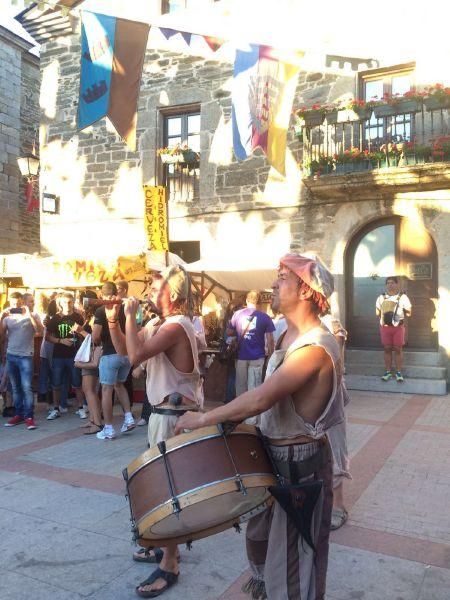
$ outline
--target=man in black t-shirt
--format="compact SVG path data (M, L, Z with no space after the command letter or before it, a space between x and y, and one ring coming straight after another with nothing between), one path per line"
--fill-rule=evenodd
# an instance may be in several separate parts
M78 348L79 334L82 328L84 321L83 317L74 311L74 296L67 291L59 299L60 312L51 318L47 326L46 340L54 344L52 364L52 380L54 407L49 413L46 420L53 420L60 417L61 413L67 412L67 406L63 405L63 401L61 397L61 391L65 377L74 387L79 407L83 405L81 374L80 370L74 368L74 358ZM64 404L68 401L64 398Z
M95 344L102 343L103 351L99 366L99 377L102 388L102 407L105 424L103 430L97 433L97 439L110 440L116 438L116 433L112 424L113 410L112 396L114 389L116 393L124 412L124 420L121 430L123 434L135 428L135 422L131 412L129 396L124 385L130 370L131 366L125 349L115 348L111 339L108 320L106 316L105 305L96 309L92 336ZM117 286L111 282L107 282L102 287L102 296L104 300L116 299L117 293ZM116 324L125 332L125 318L123 306L121 305Z

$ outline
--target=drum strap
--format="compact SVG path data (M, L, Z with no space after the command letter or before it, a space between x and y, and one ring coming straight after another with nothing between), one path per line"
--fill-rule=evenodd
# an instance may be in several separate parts
M177 416L177 417L181 416L187 412L191 411L198 412L198 407L175 408L171 408L167 405L161 405L155 406L151 405L150 412L152 413L169 416Z

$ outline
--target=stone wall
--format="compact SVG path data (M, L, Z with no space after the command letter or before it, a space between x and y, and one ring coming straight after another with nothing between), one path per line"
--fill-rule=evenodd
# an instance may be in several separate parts
M26 147L25 141L29 139L31 129L33 139L38 126L38 106L39 72L37 58L27 54L31 45L0 27L0 217L3 225L0 234L0 253L31 252L39 250L39 211L31 215L25 214L26 207L21 176L17 163L17 159Z

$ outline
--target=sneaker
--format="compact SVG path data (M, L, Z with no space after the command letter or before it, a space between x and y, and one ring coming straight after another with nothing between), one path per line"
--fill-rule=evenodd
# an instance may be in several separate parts
M399 371L397 372L396 373L396 381L399 382L404 382L404 378L401 372Z
M121 433L125 433L130 431L134 429L136 425L135 422L134 418L130 417L132 418L125 418L123 425L121 427Z
M138 422L137 421L137 426L146 426L148 424L146 420L144 418L140 418Z
M66 407L62 407L62 405L59 409L59 410L61 414L65 414L68 413L68 408Z
M24 418L21 416L17 415L12 418L6 423L3 425L6 427L12 427L24 422Z
M85 409L84 408L80 408L74 413L78 415L80 419L85 419L87 418L87 414Z
M26 428L29 430L33 430L37 428L37 426L35 423L34 418L30 417L32 418L26 418L25 421Z
M50 409L48 416L47 415L47 420L53 420L58 418L62 415L60 415L60 410L59 410L55 408L51 410Z
M97 439L106 440L112 440L116 438L116 433L113 427L109 428L104 427L103 430L99 431L96 435Z
M386 371L384 375L380 378L384 381L387 381L391 379L393 376L391 372L390 371Z

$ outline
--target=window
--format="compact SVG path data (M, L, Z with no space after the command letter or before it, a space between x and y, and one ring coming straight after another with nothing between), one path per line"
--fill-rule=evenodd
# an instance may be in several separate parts
M186 0L162 0L161 9L161 14L173 13L179 10L187 8L186 7Z
M189 148L191 156L198 157L188 162L182 162L164 165L164 184L168 189L168 199L177 202L193 201L199 198L199 188L200 166L199 156L200 150L200 113L198 107L192 107L183 113L172 113L164 115L164 147L173 148L178 147L182 149Z
M359 88L359 96L365 100L380 99L385 95L402 95L414 87L414 64L407 64L387 69L378 69L360 73ZM365 141L374 147L387 140L394 142L410 141L414 135L415 117L411 114L403 114L390 117L378 118L373 115L365 125Z
M172 240L169 244L169 250L179 256L183 260L187 263L191 263L195 262L200 259L200 241L178 241L172 242Z

